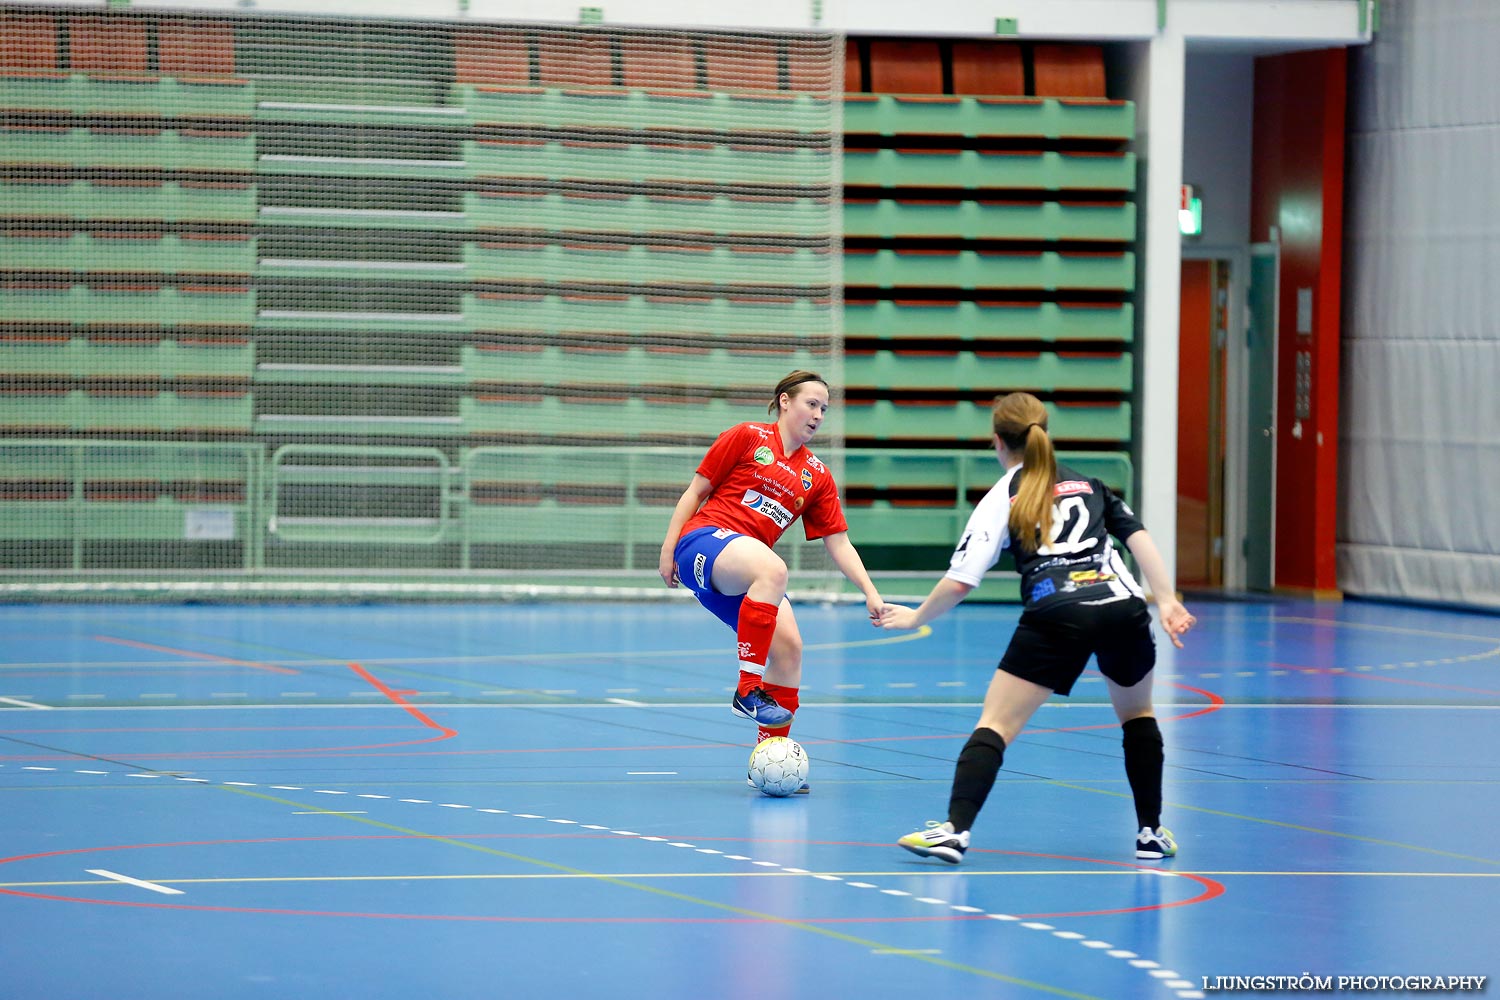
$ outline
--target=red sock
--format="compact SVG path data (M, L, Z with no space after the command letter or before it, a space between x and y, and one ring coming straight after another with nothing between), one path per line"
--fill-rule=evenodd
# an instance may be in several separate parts
M795 714L800 705L799 688L767 683L763 688L782 706ZM776 736L790 736L791 722L783 726L772 728L762 727L758 729L757 742Z
M739 612L737 632L739 661L741 666L737 690L740 695L747 694L756 687L762 686L765 667L776 625L778 606L746 598L742 601Z

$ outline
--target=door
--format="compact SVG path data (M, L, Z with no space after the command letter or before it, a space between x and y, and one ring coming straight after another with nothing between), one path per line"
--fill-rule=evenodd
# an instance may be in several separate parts
M1224 259L1184 259L1181 265L1177 457L1177 582L1184 587L1223 587L1225 423L1224 419L1225 351L1230 264Z
M1274 524L1277 307L1279 256L1276 245L1263 244L1252 247L1246 350L1247 376L1246 403L1246 535L1243 541L1248 590L1271 591L1274 569Z

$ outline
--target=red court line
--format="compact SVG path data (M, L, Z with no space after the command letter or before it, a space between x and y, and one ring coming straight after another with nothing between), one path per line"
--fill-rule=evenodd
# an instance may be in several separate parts
M458 731L439 725L419 709L402 696L415 693L411 691L397 691L392 689L377 678L358 663L348 663L350 668L394 703L400 706L425 726L439 731L446 738L456 736Z
M212 654L157 645L119 637L97 635L92 637L96 641L105 642L158 652L163 652L230 665L244 666L278 673L296 675L301 671L277 665L224 657Z
M365 745L276 749L268 748L249 750L201 751L192 750L130 753L131 759L139 761L188 758L195 759L241 759L274 758L296 755L306 758L356 756L380 756L367 753L371 750L411 746L450 739L458 735L458 731L439 724L403 697L413 692L394 690L357 663L349 663L349 667L374 688L406 711L426 728L435 730L437 735L417 740ZM71 759L71 754L55 755L3 756L4 760L50 760ZM364 727L303 727L317 730L337 728L359 729Z
M1225 699L1219 695L1209 690L1175 682L1170 682L1169 686L1189 691L1202 696L1209 701L1209 705L1194 711L1170 717L1163 721L1180 721L1212 713L1224 707Z

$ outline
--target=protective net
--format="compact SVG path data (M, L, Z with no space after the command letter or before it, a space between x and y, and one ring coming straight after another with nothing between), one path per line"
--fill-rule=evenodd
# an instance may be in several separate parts
M842 386L839 182L843 40L831 36L74 11L0 11L0 220L0 330L4 355L0 413L0 561L10 593L549 593L652 586L669 511L713 436L738 421L764 419L772 386L792 368L812 368ZM834 578L824 556L794 528L783 542L801 588ZM835 415L814 447L836 457L843 427Z

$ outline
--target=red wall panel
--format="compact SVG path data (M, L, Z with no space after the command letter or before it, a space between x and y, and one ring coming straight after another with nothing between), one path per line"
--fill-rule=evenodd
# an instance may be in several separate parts
M1338 391L1342 250L1342 219L1347 61L1344 48L1260 58L1256 61L1252 206L1252 240L1269 241L1275 226L1281 245L1278 355L1275 586L1329 592L1336 590L1335 533L1337 502ZM1298 414L1298 355L1311 361L1306 413ZM1311 293L1310 331L1299 333L1299 293Z
M1206 260L1183 260L1181 267L1181 302L1179 332L1178 445L1178 494L1207 504L1209 499L1211 383L1212 373L1213 300L1212 263Z

